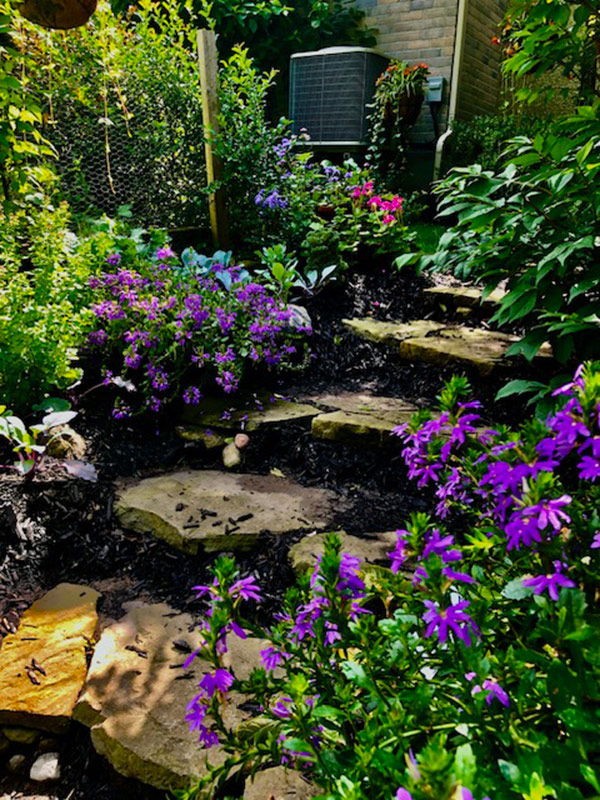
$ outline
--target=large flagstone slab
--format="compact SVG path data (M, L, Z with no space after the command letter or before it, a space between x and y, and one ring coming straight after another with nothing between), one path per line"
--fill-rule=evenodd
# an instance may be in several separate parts
M221 764L225 756L219 746L205 750L189 730L185 720L187 706L197 693L197 683L210 667L197 658L185 672L181 666L189 654L200 646L201 637L189 615L176 612L167 603L135 606L120 620L105 628L95 649L85 688L75 710L75 718L91 728L91 739L96 750L107 759L118 772L164 790L184 788L205 775L209 765ZM260 665L260 651L266 643L250 638L243 640L231 635L228 639L227 666L233 664L237 676L245 680L254 667ZM241 708L245 697L231 693L222 714L227 725L234 728L249 718L249 713Z
M401 423L409 422L413 414L418 410L416 406L399 398L370 395L366 393L343 392L337 395L328 394L311 397L312 402L336 409L313 418L311 426L313 437L321 439L362 444L382 445L387 442L394 428Z
M63 583L46 593L25 612L16 633L7 635L0 651L0 724L29 727L52 732L61 732L68 726L76 702L83 685L87 670L86 650L92 645L97 622L96 605L99 593L86 586Z
M331 525L335 508L341 503L335 494L324 489L304 487L291 480L270 475L234 474L217 471L187 470L145 479L122 487L116 499L115 511L123 527L141 532L153 534L185 552L195 554L201 549L210 552L251 548L263 530L279 535L300 530L321 530Z

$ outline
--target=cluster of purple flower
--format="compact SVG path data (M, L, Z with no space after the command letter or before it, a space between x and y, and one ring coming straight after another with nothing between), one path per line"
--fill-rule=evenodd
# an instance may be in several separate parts
M114 369L116 351L120 354L122 368L143 396L142 408L157 411L169 400L180 395L187 404L199 403L202 388L212 379L227 393L235 391L247 363L275 366L287 363L296 350L295 341L309 330L290 327L291 311L259 284L251 281L235 266L226 268L219 266L206 276L185 276L171 249L161 248L153 260L140 261L130 268L124 267L118 254L109 257L108 263L117 269L89 281L97 296L93 309L97 325L89 334L89 345L100 351ZM225 288L221 279L226 272L229 276L229 289ZM125 416L128 409L122 408L114 415Z
M439 502L436 509L437 517L444 519L452 506L484 523L485 536L492 537L496 532L503 537L507 554L529 547L546 570L543 575L523 576L522 585L538 595L546 592L553 601L558 601L560 590L573 588L577 585L568 575L570 567L568 555L574 498L561 489L561 471L567 460L575 466L580 481L595 482L600 475L600 408L596 400L588 398L585 368L580 366L573 381L555 393L568 396L565 407L548 417L544 426L524 428L520 433L478 429L477 403L461 403L453 413L447 411L417 427L400 426L394 431L405 442L402 454L411 478L417 480L420 487L434 485ZM428 578L445 579L447 588L451 582L473 583L472 576L454 570L449 564L462 558L460 551L452 549L455 539L434 530L427 539L422 554L414 551L409 531L399 531L396 549L390 554L393 570L398 571L410 555L417 557L413 582L426 584ZM431 600L425 600L426 637L436 633L442 643L450 631L469 646L471 634L478 634L477 627L464 610L470 603L459 596L457 601L445 607ZM600 547L600 535L596 534L590 548ZM591 508L582 514L590 520ZM495 686L482 685L495 693Z

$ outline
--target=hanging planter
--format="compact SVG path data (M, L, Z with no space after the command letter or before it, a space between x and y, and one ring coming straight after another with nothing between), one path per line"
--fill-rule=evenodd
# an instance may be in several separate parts
M396 102L388 102L385 107L384 116L386 121L393 123L397 120L407 127L414 125L418 118L423 104L424 98L423 94L414 94L403 93L398 97Z
M18 8L21 15L33 23L49 29L69 29L79 27L86 24L96 9L97 0L25 0Z

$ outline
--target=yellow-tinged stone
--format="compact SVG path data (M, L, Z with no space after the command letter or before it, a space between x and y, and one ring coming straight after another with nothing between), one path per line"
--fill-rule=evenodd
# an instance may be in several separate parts
M343 531L336 532L341 542L341 552L360 558L360 569L365 572L373 568L374 562L383 562L387 564L389 559L389 553L393 550L397 540L396 532L369 533L362 536L350 535ZM318 558L322 556L325 548L325 541L328 534L311 534L304 537L291 547L288 554L293 569L298 574L313 568Z
M64 730L69 722L87 673L86 648L93 639L97 623L96 603L100 593L86 586L70 584L60 584L46 594L25 612L16 633L7 636L0 651L0 724L29 727L54 732Z
M257 773L253 778L247 780L243 800L307 800L315 796L319 793L317 788L312 785L297 771L281 767L274 767Z

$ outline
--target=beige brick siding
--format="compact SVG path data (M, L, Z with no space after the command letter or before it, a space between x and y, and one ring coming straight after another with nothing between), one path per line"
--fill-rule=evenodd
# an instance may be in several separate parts
M378 47L384 54L407 61L412 64L424 61L430 66L432 75L441 75L449 82L451 73L455 39L457 0L379 0L375 3L362 1L362 5L367 13L367 24L378 30ZM429 110L425 103L419 120L411 132L411 139L424 142L434 140L434 129ZM444 130L447 113L447 96L440 115L441 130Z
M494 113L498 108L501 86L501 77L500 70L502 54L502 48L491 43L491 37L498 33L498 25L505 12L506 0L470 0L468 7L466 32L460 85L458 89L457 118L467 120L477 115Z
M366 23L378 30L378 47L386 55L415 63L423 61L429 64L432 75L441 75L447 79L446 97L440 113L440 133L446 128L450 84L454 54L458 0L355 0L366 11ZM492 44L490 40L504 14L507 0L469 0L461 82L458 91L457 117L467 120L476 114L493 113L498 107L501 87L500 74L501 48ZM426 104L410 136L413 141L430 142L434 140L434 130L429 109Z

